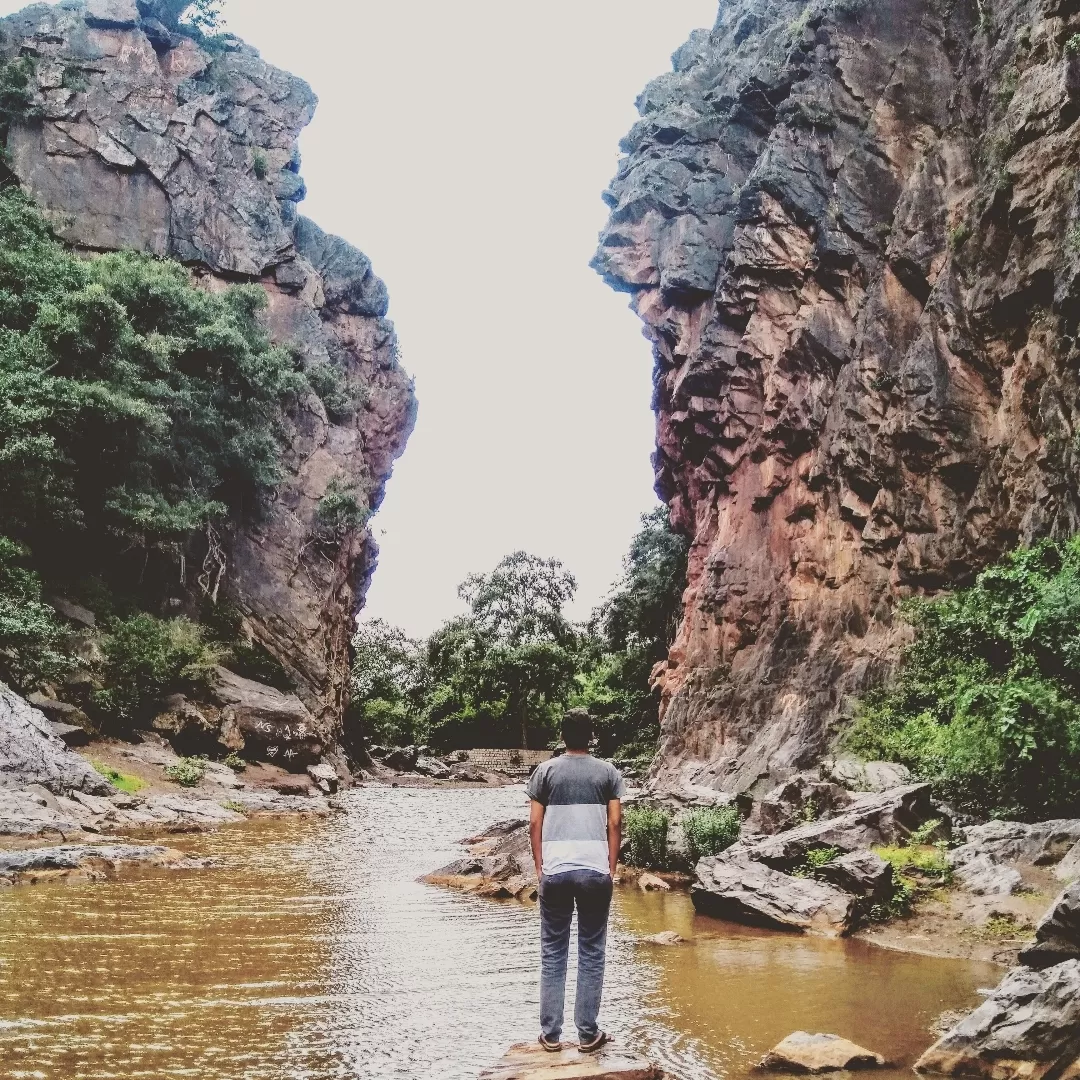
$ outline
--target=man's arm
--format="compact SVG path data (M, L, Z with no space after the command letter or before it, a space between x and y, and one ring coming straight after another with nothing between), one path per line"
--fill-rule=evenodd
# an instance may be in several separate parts
M531 800L530 807L530 835L531 847L538 883L542 875L542 833L545 810L545 805L535 800Z
M613 878L616 872L622 840L622 812L620 799L611 799L607 805L607 830L609 853L609 864L610 872Z

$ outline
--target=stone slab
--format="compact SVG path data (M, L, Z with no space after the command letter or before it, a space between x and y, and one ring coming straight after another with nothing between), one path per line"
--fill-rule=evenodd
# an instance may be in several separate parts
M524 1043L512 1046L505 1056L493 1067L481 1073L478 1080L608 1080L664 1080L665 1074L656 1066L645 1060L608 1047L594 1054L583 1054L571 1045L556 1053L546 1051L537 1043Z

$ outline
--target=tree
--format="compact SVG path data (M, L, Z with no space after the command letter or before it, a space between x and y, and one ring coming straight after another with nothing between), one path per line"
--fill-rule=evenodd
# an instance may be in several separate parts
M410 638L400 629L379 618L361 623L353 639L354 661L352 671L353 702L362 711L365 731L393 744L414 743L430 687L430 673L423 643Z

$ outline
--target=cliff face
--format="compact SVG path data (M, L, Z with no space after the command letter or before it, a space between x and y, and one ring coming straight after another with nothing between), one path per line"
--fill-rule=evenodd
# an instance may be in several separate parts
M306 366L327 364L334 368L354 403L333 416L313 394L286 421L285 477L264 511L236 521L227 535L208 534L189 562L189 585L232 598L243 612L250 632L288 669L317 724L320 744L337 741L348 682L350 618L361 606L378 551L367 529L353 529L330 544L319 542L318 505L331 486L353 490L370 510L378 507L394 460L402 451L416 415L411 382L398 363L394 327L387 319L387 293L365 256L296 213L304 192L296 141L317 103L306 83L263 62L254 50L237 42L211 54L154 18L164 0L68 0L56 6L36 5L0 21L0 51L4 60L29 55L34 61L27 118L12 123L7 150L10 169L46 211L61 237L77 248L95 251L130 248L183 260L208 289L246 280L260 283L268 295L267 324L274 340L295 350Z
M893 614L898 598L959 586L1017 542L1074 531L1078 524L1077 294L1080 289L1080 49L1080 4L1073 0L730 0L711 33L697 32L674 58L675 70L647 87L607 199L613 211L594 264L614 287L628 291L655 349L656 483L677 527L693 537L684 619L660 681L664 732L652 779L661 791L748 790L820 758L858 695L887 676L907 636Z

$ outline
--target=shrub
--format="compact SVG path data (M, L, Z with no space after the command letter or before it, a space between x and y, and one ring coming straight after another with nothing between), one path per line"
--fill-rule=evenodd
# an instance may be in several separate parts
M1080 54L1080 33L1072 35L1066 42L1064 47L1066 55L1071 57Z
M972 228L968 222L962 221L953 227L948 234L949 247L954 250L959 250L970 238L972 234Z
M670 814L662 810L643 807L628 807L623 816L623 829L626 842L626 862L631 866L652 869L664 869L668 860L668 832L671 821Z
M807 851L803 863L792 871L792 876L807 878L819 878L819 871L833 861L842 854L841 849L829 846L814 848Z
M146 614L140 614L127 619L113 621L101 645L106 658L102 669L106 688L95 694L95 705L126 722L141 717L170 693L206 687L210 682L214 666L220 660L220 652L205 641L203 628L185 618L161 620Z
M94 769L107 780L118 790L130 794L135 794L146 787L146 782L138 777L123 773L107 765L96 761L92 763Z
M253 171L255 176L260 180L265 180L268 174L269 168L269 162L266 153L260 149L256 149L253 154Z
M363 527L370 513L362 502L362 497L355 488L350 487L340 479L336 478L331 482L318 504L316 515L316 526L314 539L322 545L339 545L349 533Z
M933 782L938 795L970 813L1033 820L1071 815L1080 794L1080 538L1062 542L1047 541L1016 551L980 575L973 586L937 600L906 602L900 610L917 632L894 682L861 702L855 721L844 740L846 747L864 758L894 760L906 764L919 778Z
M725 850L738 840L741 829L741 818L736 808L701 809L688 814L679 822L688 860L693 867L702 858L713 856Z
M206 759L198 757L182 757L177 764L164 768L164 774L166 778L184 787L196 787L204 777L206 769Z
M29 554L25 548L0 535L0 680L12 683L16 688L26 690L44 680L61 678L76 666L76 659L67 653L65 646L65 631L52 608L41 601L41 589L39 577L23 565Z
M235 772L241 772L247 769L247 762L234 751L228 754L223 760L223 764L230 768Z

